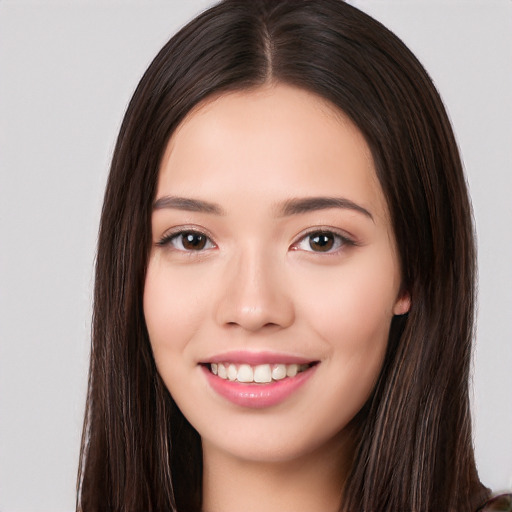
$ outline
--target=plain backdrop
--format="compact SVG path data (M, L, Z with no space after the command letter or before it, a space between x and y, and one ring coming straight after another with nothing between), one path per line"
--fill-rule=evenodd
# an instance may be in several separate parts
M95 247L100 208L109 162L124 110L141 75L158 50L180 25L211 4L205 0L169 1L96 1L4 0L0 2L0 512L73 511L75 482L86 387ZM476 456L482 480L495 490L512 488L512 22L511 0L456 1L452 0L352 0L354 4L383 22L405 41L429 71L448 107L465 163L473 201L478 238L480 272L478 326L474 365L473 407Z

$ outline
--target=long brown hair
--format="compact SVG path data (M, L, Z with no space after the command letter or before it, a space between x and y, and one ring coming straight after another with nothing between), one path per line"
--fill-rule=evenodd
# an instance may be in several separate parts
M116 145L104 201L97 254L92 345L87 404L79 468L77 509L87 512L98 510L198 512L201 508L202 455L199 436L177 408L156 371L141 306L151 237L150 219L160 161L168 139L183 118L195 105L214 93L251 88L272 81L295 85L324 97L348 115L364 135L372 151L377 174L388 203L401 262L403 285L413 298L409 314L393 319L385 362L374 393L358 416L359 433L355 459L348 481L339 483L344 495L340 510L353 512L412 511L422 512L475 511L488 494L478 480L473 457L468 392L474 309L475 254L470 205L458 151L444 107L426 71L398 38L370 17L339 0L227 0L199 15L165 45L142 78L127 110Z

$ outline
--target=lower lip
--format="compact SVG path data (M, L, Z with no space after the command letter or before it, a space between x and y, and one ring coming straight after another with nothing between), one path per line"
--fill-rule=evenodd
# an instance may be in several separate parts
M220 378L212 374L210 370L204 366L202 368L208 382L215 392L234 404L242 407L253 408L264 408L273 406L279 404L284 401L302 386L313 374L317 366L315 365L299 373L294 377L284 379L266 384L247 384Z

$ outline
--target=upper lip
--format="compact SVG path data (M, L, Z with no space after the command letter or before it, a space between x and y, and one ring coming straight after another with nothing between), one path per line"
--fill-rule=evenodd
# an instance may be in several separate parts
M317 360L305 357L283 353L268 351L230 351L215 355L201 362L204 363L227 363L257 365L264 364L309 364L317 361Z

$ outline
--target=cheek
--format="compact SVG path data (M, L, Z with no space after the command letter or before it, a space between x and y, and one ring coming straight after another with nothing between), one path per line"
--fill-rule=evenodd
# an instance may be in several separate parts
M386 340L399 288L399 274L393 259L386 257L386 251L379 252L374 255L370 253L364 258L356 259L335 272L316 273L309 281L300 283L302 289L296 291L296 296L305 298L301 304L302 316L306 317L314 328L333 344L355 344L358 349L382 342L382 336ZM310 291L316 289L316 294Z
M203 313L202 304L196 287L187 285L186 280L179 279L156 259L150 261L146 276L143 301L144 315L155 360L161 373L165 373L166 366L171 365L176 359L173 355L186 353L188 343L198 325Z
M354 414L363 405L374 387L382 366L387 346L394 305L399 288L398 270L392 259L385 261L385 253L381 252L380 257L342 268L336 275L328 274L315 276L315 284L316 294L305 294L305 288L312 289L312 282L303 282L304 289L297 292L297 296L307 297L301 304L301 316L308 324L309 328L323 344L328 355L327 362L333 385L338 387L339 395L345 393L351 402ZM336 400L341 396L333 396Z

